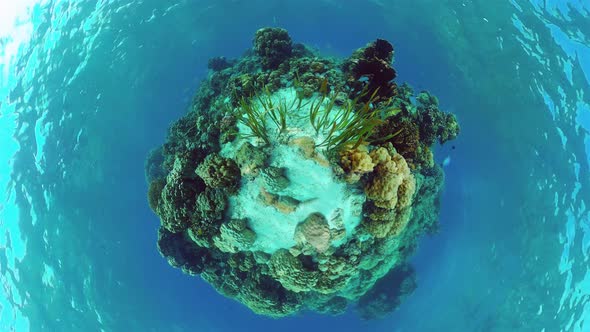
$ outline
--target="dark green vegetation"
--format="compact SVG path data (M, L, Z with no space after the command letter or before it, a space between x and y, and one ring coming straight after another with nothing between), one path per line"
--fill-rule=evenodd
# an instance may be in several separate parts
M406 261L417 247L420 235L437 230L438 200L443 180L442 170L433 161L431 146L455 138L459 131L455 117L438 109L438 100L425 91L416 96L408 85L394 83L395 71L392 66L393 46L385 40L377 40L354 52L350 58L344 60L324 58L300 44L293 44L285 29L265 28L256 33L253 50L234 62L220 57L210 60L211 74L201 85L187 114L172 125L165 143L148 158L146 175L150 183L148 196L150 205L161 221L158 248L171 265L193 275L199 274L222 294L237 299L257 313L278 317L308 309L331 314L342 313L348 305L356 303L362 318L380 317L396 308L404 297L415 288L414 273ZM246 181L260 179L262 202L288 215L301 202L278 193L290 183L283 170L268 165L275 144L286 144L271 136L270 123L279 134L286 132L289 117L303 117L316 132L324 135L324 140L315 142L309 137L297 137L304 156L332 168L335 180L346 184L348 189L364 192L361 221L354 231L345 232L341 215L329 220L320 213L313 213L299 223L294 235L298 245L269 252L251 250L257 237L248 219L232 219L227 216L232 201ZM292 102L273 99L273 94L283 88L295 89L298 97ZM240 144L234 158L221 156L222 145ZM249 128L250 133L239 132L239 122Z

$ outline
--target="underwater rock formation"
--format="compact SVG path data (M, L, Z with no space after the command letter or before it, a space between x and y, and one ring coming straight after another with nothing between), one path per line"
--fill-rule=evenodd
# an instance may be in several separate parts
M171 265L191 275L199 275L224 295L240 301L256 313L276 317L291 315L303 310L313 310L321 313L340 314L353 304L363 318L380 317L395 309L416 286L414 272L407 262L422 235L436 231L443 170L433 162L432 145L454 139L460 129L454 115L441 111L437 98L425 91L416 96L407 84L396 84L392 45L384 40L377 40L358 50L348 59L325 58L301 44L294 44L285 29L263 28L255 34L253 51L238 59L213 58L209 63L210 74L201 84L187 114L171 125L166 142L147 157L146 176L149 182L148 203L161 222L157 248Z

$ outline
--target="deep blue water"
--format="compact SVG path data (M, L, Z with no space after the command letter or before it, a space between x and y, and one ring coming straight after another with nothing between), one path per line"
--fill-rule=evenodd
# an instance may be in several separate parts
M0 185L5 196L0 205L0 331L482 331L590 331L590 274L587 267L590 244L590 216L586 203L590 198L590 7L582 1L436 1L432 0L372 1L52 1L34 4L18 25L29 35L11 58L11 47L19 41L14 29L1 36L0 125ZM436 149L438 163L448 157L439 233L424 239L412 262L417 270L418 288L395 312L383 320L361 321L353 312L334 317L308 313L278 320L258 316L236 301L221 296L206 283L170 267L156 250L158 219L147 206L144 161L149 150L163 141L169 123L183 115L199 83L207 74L207 60L214 56L236 57L250 47L254 31L263 26L284 26L295 41L309 44L327 55L343 57L377 37L393 42L398 79L437 94L442 108L456 114L463 128L460 137L450 145Z

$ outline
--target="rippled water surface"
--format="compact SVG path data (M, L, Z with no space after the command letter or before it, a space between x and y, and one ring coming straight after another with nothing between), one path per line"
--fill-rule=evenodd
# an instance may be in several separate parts
M323 331L590 331L590 272L587 264L590 247L590 174L590 5L580 0L455 1L451 0L251 1L113 1L21 1L0 2L0 185L3 195L0 206L0 331ZM418 288L393 314L379 321L361 321L352 313L334 317L309 313L278 320L259 317L237 302L220 296L206 283L169 267L156 250L158 220L147 207L143 163L149 150L163 141L168 125L184 113L201 79L207 75L207 59L220 55L235 57L251 45L253 32L264 26L286 27L295 41L312 45L325 55L344 56L378 37L393 42L398 79L437 94L443 108L456 114L463 128L460 137L450 145L436 149L437 162L444 163L446 174L439 233L423 240L413 260L418 276Z

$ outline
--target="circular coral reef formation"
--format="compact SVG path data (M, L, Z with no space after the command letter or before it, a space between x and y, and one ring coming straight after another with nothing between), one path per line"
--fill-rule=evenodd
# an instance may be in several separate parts
M439 109L438 100L426 91L416 95L408 85L395 83L396 72L392 66L393 46L385 40L377 40L354 52L350 58L342 60L322 57L301 44L294 44L285 29L265 28L256 32L253 49L240 59L215 58L209 62L210 74L201 84L188 113L171 126L166 142L151 153L146 164L149 205L161 220L157 248L171 265L191 275L199 275L224 295L238 300L257 313L277 317L308 310L331 314L343 313L349 305L355 306L362 318L380 317L392 310L416 287L415 273L408 263L421 235L436 230L439 198L443 180L442 169L433 162L432 145L454 139L460 130L455 117Z

